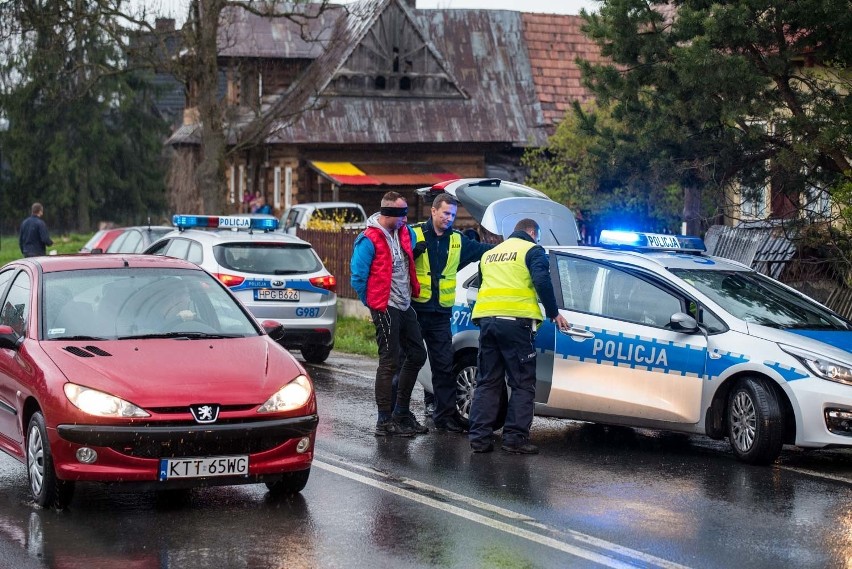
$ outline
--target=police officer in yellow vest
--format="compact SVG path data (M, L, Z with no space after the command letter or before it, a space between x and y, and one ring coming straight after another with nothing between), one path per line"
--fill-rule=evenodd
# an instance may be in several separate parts
M433 420L435 429L462 432L467 430L467 422L458 413L456 406L456 386L453 371L452 337L450 319L455 297L457 271L471 262L478 261L484 252L491 249L493 245L480 243L451 228L458 210L458 202L452 195L441 193L433 201L430 219L412 227L417 240L414 249L416 275L420 285L420 294L412 298L431 367L434 398Z
M543 304L547 318L553 321L561 331L571 327L559 312L550 276L548 257L539 244L540 228L533 219L524 219L518 222L509 238L483 256L480 262L481 284L471 318L480 326L477 380L470 413L469 440L473 453L492 452L493 425L497 417L506 376L511 390L503 431L502 450L515 454L537 454L539 449L528 441L534 412L536 357L534 345L535 331L542 318L539 301Z

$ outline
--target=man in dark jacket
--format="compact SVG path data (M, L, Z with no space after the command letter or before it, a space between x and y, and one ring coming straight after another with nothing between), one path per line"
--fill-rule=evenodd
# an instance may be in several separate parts
M467 422L458 413L456 406L456 385L453 369L452 335L450 321L455 298L457 271L472 262L479 261L483 253L494 246L474 241L452 227L458 208L458 201L451 195L442 193L433 200L430 219L412 227L417 239L414 251L416 273L420 286L420 294L413 297L413 304L427 350L432 374L434 401L433 423L436 429L462 433L467 430Z
M46 224L43 220L43 206L39 203L34 203L31 208L31 215L22 222L19 234L19 244L22 254L26 257L38 256L46 254L46 246L51 246L54 242L50 239Z

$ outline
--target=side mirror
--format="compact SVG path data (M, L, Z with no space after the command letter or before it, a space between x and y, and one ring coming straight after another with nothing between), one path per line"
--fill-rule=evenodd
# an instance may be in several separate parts
M264 320L261 325L269 336L275 341L280 341L283 337L284 333L284 329L283 325L276 321L272 320Z
M5 325L0 325L0 348L7 349L17 350L22 341L23 337L18 335L12 328L11 326Z
M697 322L693 317L685 313L679 312L672 315L670 321L671 330L683 332L695 332L699 331Z

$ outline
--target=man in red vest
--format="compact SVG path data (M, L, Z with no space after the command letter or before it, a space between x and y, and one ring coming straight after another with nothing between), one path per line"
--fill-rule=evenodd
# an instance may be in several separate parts
M407 202L398 192L388 192L382 198L380 211L368 219L367 228L356 238L351 263L351 284L362 302L369 308L376 331L379 359L375 385L375 396L378 409L378 418L375 431L375 436L411 436L428 432L427 428L419 423L410 411L410 398L419 371L426 359L426 353L415 311L411 305L411 297L419 295L420 286L416 277L412 247L415 240L413 232L407 225ZM392 377L400 370L396 402L392 400ZM400 365L401 349L404 353L404 359Z

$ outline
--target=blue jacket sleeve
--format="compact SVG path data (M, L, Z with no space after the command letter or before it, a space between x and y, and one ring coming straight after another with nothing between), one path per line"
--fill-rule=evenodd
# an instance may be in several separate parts
M350 264L350 269L351 273L350 282L352 287L355 291L362 303L366 306L367 280L369 276L370 270L375 253L375 249L372 242L362 233L356 238L353 249L353 255Z
M39 227L39 232L41 240L44 245L49 246L53 245L53 241L50 239L46 224L42 222Z
M462 244L459 265L459 270L472 262L478 262L486 251L492 249L495 245L493 244L477 242L462 235Z
M552 283L548 257L544 250L541 246L534 246L526 255L526 263L531 275L532 281L541 302L545 309L545 315L547 319L555 318L558 314L558 307Z

